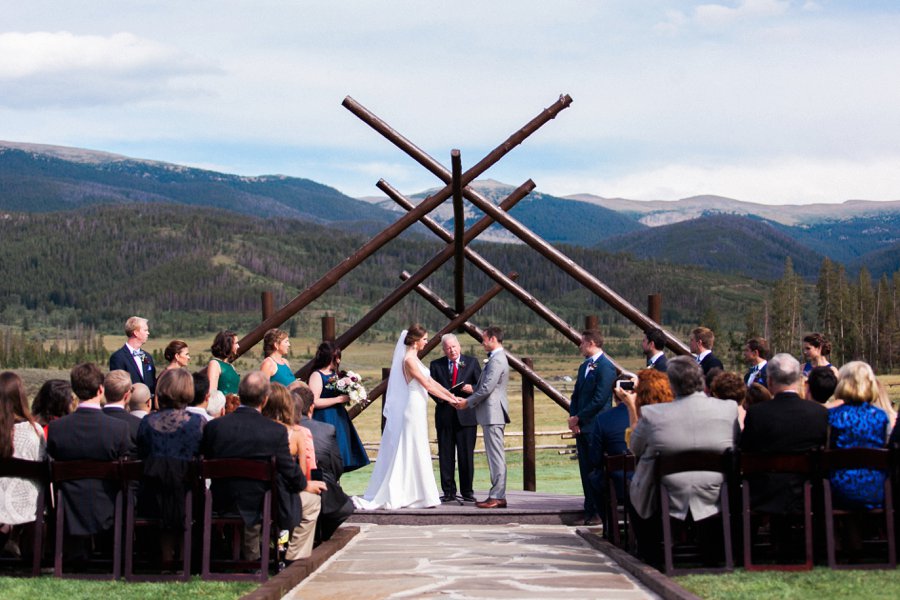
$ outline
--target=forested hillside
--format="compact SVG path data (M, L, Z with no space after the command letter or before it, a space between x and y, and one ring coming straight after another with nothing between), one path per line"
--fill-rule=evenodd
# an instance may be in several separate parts
M258 219L173 205L141 204L128 206L107 206L50 214L9 213L0 216L0 277L5 291L0 297L0 323L19 326L24 322L34 331L84 324L117 335L124 317L137 313L150 317L159 335L185 335L233 326L243 331L259 321L260 291L271 290L280 306L366 242L369 237L298 221ZM769 290L768 285L746 279L576 247L562 247L566 253L638 307L645 308L647 293L663 293L663 320L669 327L689 328L705 315L716 314L723 324L741 325L744 306ZM400 270L415 271L441 247L437 242L397 238L356 269L296 318L292 327L315 334L323 311L336 313L341 331L397 286ZM478 250L502 270L519 272L521 284L577 327L586 313L600 314L607 334L632 334L635 329L540 255L522 245L478 244ZM479 323L496 322L515 329L524 337L556 339L530 311L507 294L501 294L474 319ZM416 319L434 327L444 320L419 298L410 297L389 313L375 330L390 333ZM473 300L491 286L486 276L468 267L466 295ZM429 279L429 286L452 299L450 263Z

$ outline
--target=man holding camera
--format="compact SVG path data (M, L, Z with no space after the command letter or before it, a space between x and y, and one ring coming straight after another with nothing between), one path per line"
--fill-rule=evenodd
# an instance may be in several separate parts
M587 330L582 332L582 339L578 349L586 359L579 368L576 383L571 397L568 426L575 436L580 472L585 499L584 504L585 525L597 525L601 523L600 508L595 500L589 477L591 469L589 446L589 434L596 414L611 408L613 387L616 377L616 369L602 351L603 338L598 330Z

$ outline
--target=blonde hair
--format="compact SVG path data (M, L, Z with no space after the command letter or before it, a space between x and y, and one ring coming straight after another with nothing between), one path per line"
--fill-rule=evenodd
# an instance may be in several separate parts
M840 367L839 376L839 381L835 390L835 398L851 404L874 403L878 400L878 382L871 367L867 363L860 361L852 361Z
M126 321L124 329L127 337L132 337L133 333L139 329L141 325L149 323L147 319L135 316L132 316Z

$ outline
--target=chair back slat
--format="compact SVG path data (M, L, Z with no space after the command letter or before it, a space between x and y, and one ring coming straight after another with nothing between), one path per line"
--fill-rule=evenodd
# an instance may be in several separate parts
M716 472L727 474L731 471L732 464L730 451L723 452L719 451L696 450L681 452L676 454L664 455L659 452L656 456L656 468L660 477L684 472L699 471Z
M891 468L891 451L883 448L848 448L827 450L822 453L821 460L821 467L824 472L844 469L867 469L887 471Z
M225 458L221 459L202 459L201 464L201 477L208 479L231 478L238 478L262 481L268 481L272 479L275 472L274 458L266 460L235 458Z
M741 452L740 457L740 470L743 475L767 473L791 473L807 475L812 479L813 475L813 461L810 453L777 454L759 453L751 453Z
M119 461L71 460L73 461L51 461L51 472L53 482L83 479L120 480Z
M48 461L34 461L11 457L6 459L0 459L0 478L16 478L29 479L39 483L49 481L50 472L48 466Z

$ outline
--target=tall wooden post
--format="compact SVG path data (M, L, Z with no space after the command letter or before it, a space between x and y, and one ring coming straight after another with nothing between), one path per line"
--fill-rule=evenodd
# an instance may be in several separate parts
M264 321L267 319L275 312L273 296L271 291L263 291L261 294L262 320Z
M596 315L589 315L585 317L585 330L599 329L598 316Z
M534 396L534 384L526 377L522 377L523 439L523 490L536 492L536 448ZM521 360L530 368L534 368L532 359L526 357Z
M462 191L462 172L460 150L454 149L451 154L452 178L451 182L453 202L454 226L454 283L455 309L457 313L461 313L465 310L464 289L465 243L464 239L465 231L465 226ZM461 329L457 332L462 333Z
M321 318L322 341L335 341L336 337L335 317L331 315L326 315Z
M650 319L657 323L661 323L661 319L662 299L661 294L657 293L648 295L648 307L647 314Z

